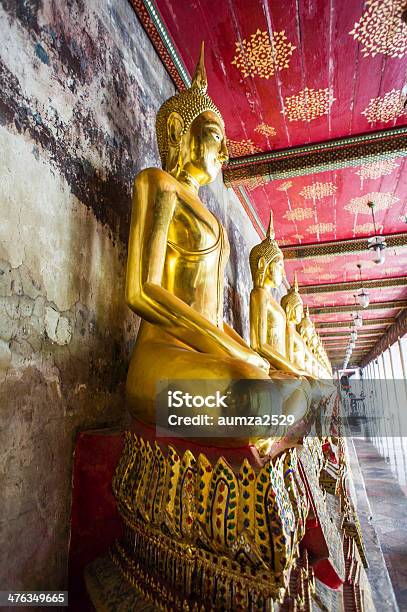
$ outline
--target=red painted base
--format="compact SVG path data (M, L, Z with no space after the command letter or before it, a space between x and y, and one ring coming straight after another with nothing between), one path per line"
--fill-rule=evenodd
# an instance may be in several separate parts
M109 546L122 534L122 524L116 506L111 487L112 478L122 452L124 439L123 432L115 430L96 430L85 432L80 432L77 438L74 458L71 521L71 533L69 557L69 609L84 612L93 609L87 597L83 576L86 565L100 555L105 554Z

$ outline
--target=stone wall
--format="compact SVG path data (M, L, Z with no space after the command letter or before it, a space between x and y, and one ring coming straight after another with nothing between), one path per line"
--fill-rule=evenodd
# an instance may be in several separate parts
M0 11L0 257L0 491L0 547L1 553L0 588L29 589L58 589L66 585L72 459L76 432L81 430L124 423L123 389L129 355L137 332L138 320L125 306L123 292L132 180L141 169L158 163L153 123L158 106L175 90L127 0L42 0L2 0ZM237 199L219 180L202 195L227 228L231 244L231 259L227 272L225 318L247 338L250 279L247 254L257 237Z

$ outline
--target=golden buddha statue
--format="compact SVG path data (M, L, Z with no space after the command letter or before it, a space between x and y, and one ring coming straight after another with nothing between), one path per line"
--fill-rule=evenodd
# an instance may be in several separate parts
M296 273L293 284L287 293L281 300L281 305L286 314L286 350L287 358L298 368L303 371L305 367L305 348L303 340L295 327L301 322L303 315L303 302L298 290L298 283Z
M316 333L315 328L309 314L308 305L300 322L297 327L297 330L303 341L305 348L305 368L307 372L314 376L318 377L318 363L312 351L312 343Z
M285 276L283 254L275 238L272 210L270 212L270 218L266 238L252 249L250 255L250 264L253 282L253 288L250 295L250 339L251 347L269 362L271 366L279 370L299 376L305 372L295 365L293 361L287 358L286 329L286 315L283 309L272 296L271 289L279 287Z
M127 377L127 400L131 415L149 426L155 423L156 384L161 380L188 379L209 380L268 379L269 363L249 347L240 336L223 321L224 270L229 253L228 238L222 225L199 199L198 188L214 181L228 157L224 124L220 113L207 93L207 83L202 47L200 59L190 89L182 91L165 102L158 112L156 124L157 137L163 169L149 168L141 172L135 180L127 266L126 299L130 308L142 318Z

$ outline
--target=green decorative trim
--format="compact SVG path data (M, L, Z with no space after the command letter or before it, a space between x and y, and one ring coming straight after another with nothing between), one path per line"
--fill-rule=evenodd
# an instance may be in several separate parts
M362 135L358 135L329 141L274 151L256 154L244 157L230 159L228 163L228 167L234 167L253 164L265 161L272 161L295 156L304 153L320 152L357 144L361 144L372 141L377 140L392 138L396 136L403 136L407 135L407 127L402 126L389 130L384 130ZM407 150L403 153L407 154Z
M407 128L403 127L389 131L377 132L361 137L354 137L266 153L261 153L248 157L235 159L230 161L224 172L225 183L229 186L243 185L254 178L261 178L271 181L307 175L325 171L357 166L382 159L391 159L407 156Z
M191 80L188 72L172 41L169 33L161 17L153 0L143 0L143 3L155 27L173 62L186 88L189 88L191 84Z

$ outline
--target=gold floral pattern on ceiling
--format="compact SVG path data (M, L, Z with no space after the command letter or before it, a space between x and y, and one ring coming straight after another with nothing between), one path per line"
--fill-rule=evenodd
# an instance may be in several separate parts
M320 274L323 270L324 269L317 265L311 265L303 270L303 273L306 274Z
M232 157L238 157L245 156L260 152L262 150L255 145L251 139L247 139L238 141L227 139L227 146L228 150Z
M288 68L291 56L296 47L289 42L284 31L273 33L271 39L268 32L259 29L248 38L236 42L236 53L232 62L244 77L251 76L257 76L261 78L268 79L277 71Z
M316 182L311 185L306 186L299 192L304 198L309 199L318 200L328 196L333 195L337 191L337 187L331 182L322 183L320 182Z
M349 34L362 45L362 51L364 58L370 55L373 57L379 53L395 58L401 58L407 53L407 26L402 20L401 16L406 7L405 0L366 0L366 8L358 22L355 23L354 28Z
M405 114L404 103L404 98L401 90L394 89L380 97L372 98L367 106L362 113L366 118L369 123L381 122L386 123L395 120Z
M332 223L326 223L323 222L319 223L313 224L308 227L307 228L307 232L311 234L318 234L328 233L334 231L334 224Z
M309 122L316 118L320 117L329 113L330 108L335 100L332 90L328 88L316 89L306 87L306 88L295 95L287 96L284 101L282 113L287 117L289 121L302 121Z
M312 208L304 208L298 207L300 208L295 208L288 211L284 213L283 217L290 221L302 221L308 219L312 217L314 212Z
M293 184L292 181L284 181L280 186L276 188L278 191L282 191L286 192L291 188Z
M276 131L274 127L270 125L265 123L261 123L253 130L256 132L261 134L265 136L276 136Z
M363 165L360 168L357 172L355 173L359 175L362 180L371 179L376 179L381 177L392 173L394 169L398 168L399 166L394 159L384 159L379 161Z
M372 234L376 231L372 222L368 222L356 226L354 229L354 233L357 234ZM379 224L376 224L376 228L378 232L383 230L383 226Z
M354 198L347 204L343 207L346 211L356 214L366 214L371 215L371 209L367 206L368 202L374 202L376 211L384 210L390 207L400 199L390 193L372 192L361 196Z
M244 181L244 185L247 189L249 191L253 191L253 190L266 184L270 181L267 177L259 176L254 176L256 177L251 177Z
M333 275L330 273L325 273L321 275L320 274L320 279L326 281L332 281L333 279Z

